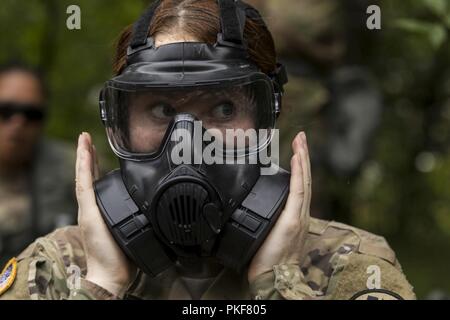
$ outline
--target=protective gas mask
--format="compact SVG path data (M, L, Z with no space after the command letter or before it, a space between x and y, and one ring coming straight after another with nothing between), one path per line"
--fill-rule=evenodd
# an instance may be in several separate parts
M224 0L219 1L222 31L214 45L195 42L172 43L155 48L153 39L147 36L152 16L159 3L152 5L135 25L131 44L128 49L127 66L121 74L106 82L100 96L100 112L112 150L119 157L120 167L94 183L98 207L110 231L121 248L140 269L152 277L167 269L179 259L197 259L203 257L215 257L226 267L240 271L247 265L262 243L279 216L288 194L290 176L288 172L276 166L275 174L261 174L264 167L276 165L259 162L261 152L270 148L276 118L280 112L282 89L287 80L284 68L281 64L273 75L265 75L249 58L243 38L243 28L246 18L262 20L257 11L240 1ZM238 134L250 131L258 134L241 138Z

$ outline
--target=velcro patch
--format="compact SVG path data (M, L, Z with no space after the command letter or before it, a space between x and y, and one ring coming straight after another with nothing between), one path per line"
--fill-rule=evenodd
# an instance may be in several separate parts
M9 289L13 283L16 277L17 271L17 262L16 258L11 258L3 269L0 275L0 295L1 295Z

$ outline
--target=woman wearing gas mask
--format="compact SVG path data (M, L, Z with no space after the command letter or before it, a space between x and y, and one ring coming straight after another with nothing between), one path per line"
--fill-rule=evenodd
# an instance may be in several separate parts
M111 147L120 160L120 168L99 179L95 148L89 134L81 133L78 143L76 171L77 178L78 226L57 230L46 237L38 239L7 265L0 288L1 298L46 299L294 299L415 299L414 294L393 252L383 238L343 224L310 218L311 178L308 148L305 134L301 131L293 141L290 174L280 168L266 176L261 169L268 166L259 162L223 161L231 157L247 160L267 149L273 138L275 120L281 110L283 87L287 80L283 66L277 63L273 39L257 10L241 1L225 0L180 1L162 0L152 5L133 26L123 32L118 43L114 67L117 76L107 82L100 96L100 112ZM227 130L246 132L253 130L265 133L254 139L227 135ZM207 160L205 151L214 140L219 147L212 153L216 162ZM209 138L196 142L199 136Z

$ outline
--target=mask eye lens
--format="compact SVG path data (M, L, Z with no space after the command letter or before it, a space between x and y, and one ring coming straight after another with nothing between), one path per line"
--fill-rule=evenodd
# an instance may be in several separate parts
M108 131L108 136L117 153L122 157L149 159L159 156L162 149L165 145L166 134L171 121L180 115L188 114L200 121L201 126L206 130L214 130L221 135L217 140L222 141L228 150L233 153L238 145L243 153L253 153L260 146L264 146L269 139L270 133L260 139L261 130L269 130L273 128L274 120L273 91L270 83L265 79L242 83L238 82L234 83L204 85L180 87L149 87L128 88L120 89L109 86L105 92L105 109L107 113L106 124Z

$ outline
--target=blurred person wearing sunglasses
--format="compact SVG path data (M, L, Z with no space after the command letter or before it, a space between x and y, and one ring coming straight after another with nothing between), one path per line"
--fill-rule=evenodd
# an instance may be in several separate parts
M70 149L59 143L42 138L42 133L47 110L46 106L47 94L43 79L38 71L22 63L9 63L0 67L0 264L4 265L12 256L23 250L27 243L57 227L74 222L75 209L73 202L72 172L70 163L71 153Z

